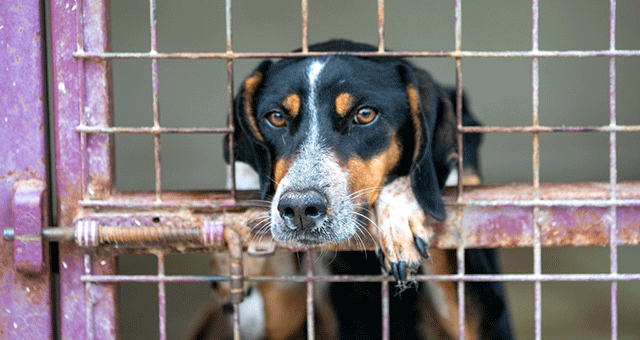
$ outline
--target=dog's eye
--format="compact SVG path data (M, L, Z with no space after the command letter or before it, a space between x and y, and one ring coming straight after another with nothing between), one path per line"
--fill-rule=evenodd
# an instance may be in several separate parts
M364 125L368 124L374 121L378 114L376 110L370 107L361 107L363 108L359 108L355 116L354 117L354 122L355 124Z
M278 128L283 127L286 125L286 121L285 117L282 112L277 111L273 111L267 115L267 119L271 125Z

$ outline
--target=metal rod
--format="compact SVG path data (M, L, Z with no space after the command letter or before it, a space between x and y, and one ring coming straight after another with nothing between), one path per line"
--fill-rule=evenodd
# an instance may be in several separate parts
M307 276L306 289L307 297L306 295L307 329L307 340L314 340L315 336L314 297L314 281L313 279L314 275L313 266L312 251L307 251L306 254Z
M384 52L385 50L385 16L384 18L385 7L384 0L378 0L378 52Z
M158 280L158 291L159 323L159 335L161 340L166 340L167 336L166 335L166 285L164 280ZM156 252L158 263L158 278L165 278L165 273L164 252Z
M154 155L155 183L155 200L159 202L161 201L162 174L161 173L161 148L160 135L156 130L160 128L159 88L159 80L158 59L153 57L151 61L152 71L152 97L153 117L154 139ZM149 4L150 22L150 54L154 55L158 52L157 37L157 23L156 0L150 0Z
M202 134L209 133L229 133L233 132L233 129L228 127L224 128L213 128L193 127L187 128L159 127L120 127L98 126L87 126L81 125L75 128L77 132L91 134L115 134L119 133L140 134L194 134L198 133Z
M470 282L533 282L537 281L546 282L564 281L571 282L602 282L625 281L640 281L640 274L617 274L604 273L600 274L488 274L418 275L409 275L408 280L422 282L426 281L449 282L465 281ZM80 277L82 282L89 281L99 283L122 282L156 282L160 281L171 282L187 282L228 281L229 277L207 276L168 276L160 277L156 275L85 275ZM298 276L244 276L243 279L250 282L267 282L271 281L288 282L306 282L310 280L314 282L380 282L386 278L390 279L388 275L322 275L309 277L305 275Z
M617 207L613 204L610 208L611 221L610 219L610 273L615 275L618 271L617 232ZM617 140L616 131L611 131L610 134L610 197L613 200L617 199ZM616 99L616 66L615 57L610 57L609 64L609 75L610 127L616 127L617 122ZM617 340L618 336L618 301L617 294L618 286L616 281L612 281L611 284L611 340ZM610 51L615 51L616 31L615 33L616 19L616 0L610 0L610 47Z
M592 50L588 51L584 50L549 51L540 50L536 51L415 51L355 52L231 52L202 52L198 53L184 52L165 53L135 52L77 52L72 55L76 58L116 59L241 59L288 58L296 58L310 56L321 56L346 54L367 57L380 57L396 58L400 57L415 58L427 57L434 58L530 58L534 57L543 58L566 58L575 57L579 58L592 57L635 57L640 56L640 50Z

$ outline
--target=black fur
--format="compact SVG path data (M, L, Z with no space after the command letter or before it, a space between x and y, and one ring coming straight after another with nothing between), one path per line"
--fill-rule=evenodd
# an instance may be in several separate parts
M383 123L396 130L404 148L401 160L387 179L388 183L398 176L410 175L413 191L426 213L441 221L445 219L445 208L441 194L446 178L456 162L451 156L456 151L454 110L456 94L454 89L441 87L424 71L399 58L364 58L340 55L333 57L343 61L342 68L330 71L352 82L364 81L357 88L363 91L362 95L386 108L396 108L396 114ZM292 138L288 143L281 143L278 138L270 138L271 131L263 122L264 113L280 103L269 98L282 98L282 94L301 80L301 73L295 67L300 58L292 58L273 63L266 60L255 70L264 77L251 99L252 110L263 139L256 135L246 115L244 92L242 88L236 97L234 121L237 130L233 135L236 159L250 164L260 175L260 191L264 199L274 193L273 168L275 159L292 156L301 141ZM341 339L371 339L380 337L381 325L380 283L332 283L331 290L332 299L338 315ZM512 338L502 285L498 282L486 283L468 283L470 294L476 295L486 311L482 319L483 339L508 339ZM347 157L355 152L364 159L370 158L389 146L390 138L383 133L361 129L354 133L358 138L344 139L351 127L344 123L333 121L326 124L337 128L320 132L340 150L340 156ZM392 285L391 290L391 337L395 339L419 339L418 318L420 308L417 289L408 289L397 295ZM373 253L340 253L331 265L334 272L340 274L380 274L380 264ZM499 272L494 250L467 250L465 254L467 274L494 274ZM370 52L378 50L374 46L342 40L334 40L309 47L310 51ZM418 91L420 99L419 112L422 139L418 142L415 137L415 127L407 115L409 109L406 93L407 85L413 85ZM464 134L463 158L465 167L472 167L479 171L478 148L481 141L481 134ZM463 96L462 125L473 126L480 125L472 116ZM288 128L288 134L295 135L296 129L305 128L300 122L294 120ZM420 251L426 257L423 241ZM369 81L379 84L374 89ZM229 156L225 142L225 158ZM417 147L417 159L412 162ZM455 262L455 251L452 255Z

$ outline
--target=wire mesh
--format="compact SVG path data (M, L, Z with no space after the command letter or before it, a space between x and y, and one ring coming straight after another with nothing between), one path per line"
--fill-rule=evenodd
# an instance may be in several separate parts
M446 203L457 211L454 221L459 235L466 234L463 230L465 207L532 207L533 274L465 275L465 238L461 236L457 241L457 275L416 275L411 278L417 281L455 281L458 289L458 310L465 311L465 282L493 281L534 283L534 330L536 339L542 339L542 296L541 283L549 281L603 281L611 283L611 339L617 339L617 281L640 280L640 274L618 274L617 255L618 238L617 213L619 206L639 206L639 198L619 197L617 176L616 137L618 132L640 132L640 125L618 125L616 119L616 57L640 57L640 50L617 50L615 42L616 0L609 1L609 50L545 51L539 49L539 9L537 0L531 1L531 51L465 51L462 47L462 0L454 0L455 50L438 52L422 51L385 52L385 1L378 0L378 52L353 52L359 56L423 58L455 58L457 102L458 173L462 173L462 136L466 133L532 133L532 195L527 199L468 199L465 195L467 189L459 182L454 200ZM80 124L75 130L80 134L82 154L82 207L95 209L130 208L195 208L248 207L254 204L239 197L236 189L235 176L231 176L230 193L207 200L184 200L162 192L162 168L160 135L165 134L220 134L233 133L233 80L234 60L249 58L283 58L330 55L334 52L309 52L309 9L307 0L301 0L302 52L236 52L233 48L231 10L232 0L225 1L226 31L226 51L221 53L164 53L158 51L156 0L149 0L149 6L151 43L149 52L105 52L85 51L83 29L78 30L76 57L80 96L77 101L81 113ZM539 69L540 58L567 58L571 57L609 57L609 126L542 126L539 121L540 90ZM462 62L463 58L532 58L532 124L528 126L489 126L475 127L462 125ZM226 127L205 128L201 127L175 128L163 127L160 120L159 59L223 59L227 61L227 77L228 123ZM610 262L610 274L543 274L541 261L544 236L541 208L558 206L577 207L608 207ZM568 132L596 132L609 134L609 169L610 175L608 197L603 199L585 199L549 198L540 182L540 134L545 133L563 133ZM85 71L85 59L150 59L153 103L153 126L147 127L89 126L87 122ZM89 171L88 161L92 156L87 145L88 135L153 134L154 142L154 193L152 199L96 199L87 194ZM166 338L166 282L226 281L230 278L215 276L166 276L164 270L164 251L157 251L158 275L93 275L91 268L91 254L85 254L85 274L82 278L86 296L86 328L90 339L94 336L92 284L118 282L157 282L161 340ZM358 282L382 282L382 339L389 339L389 277L384 275L376 276L355 276L315 275L310 252L307 257L306 275L285 277L245 277L244 280L256 282L277 280L307 282L307 332L309 339L314 339L314 283L321 282L353 281ZM79 1L76 19L76 27L83 27L83 2ZM465 313L458 313L458 334L465 334ZM231 174L235 174L233 137L229 142ZM238 302L234 306L234 329L237 338L239 323Z

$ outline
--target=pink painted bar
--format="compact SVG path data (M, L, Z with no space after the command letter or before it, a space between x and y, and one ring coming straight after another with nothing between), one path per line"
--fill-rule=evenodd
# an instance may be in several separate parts
M54 335L49 260L49 247L36 237L44 225L49 223L48 193L47 182L48 149L45 82L46 72L44 61L44 13L43 2L36 0L26 0L21 2L7 1L0 2L0 86L0 230L15 228L15 242L0 239L0 339L52 339Z
M74 58L72 54L84 49L101 52L108 51L108 21L106 4L101 1L70 1L51 0L50 6L51 18L53 88L55 123L57 204L58 218L54 225L71 225L79 211L79 201L84 197L95 199L102 198L111 190L112 174L111 137L103 135L82 136L76 129L83 120L88 125L107 125L110 119L110 79L108 62L100 60L85 60ZM59 244L60 292L60 332L63 339L112 339L118 336L117 302L117 292L114 285L103 285L85 284L79 279L85 272L83 250L70 242ZM115 274L115 257L101 254L92 256L89 265L93 275L106 275ZM85 322L89 303L91 307L92 324ZM89 159L85 158L87 150L93 156Z

